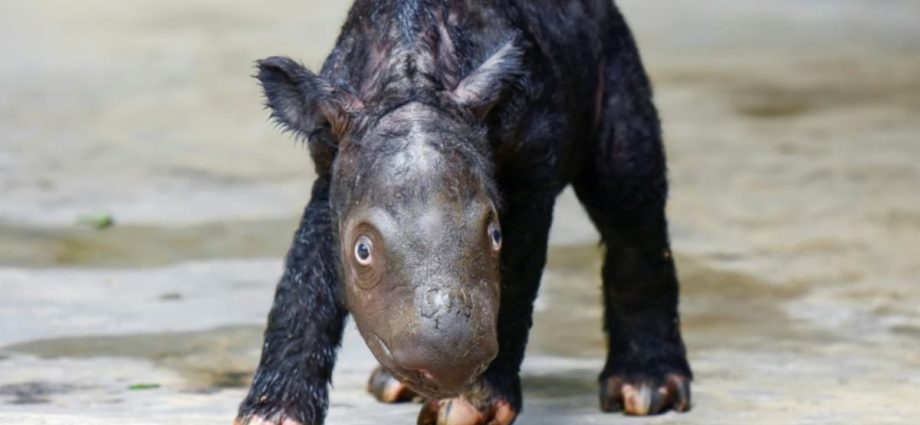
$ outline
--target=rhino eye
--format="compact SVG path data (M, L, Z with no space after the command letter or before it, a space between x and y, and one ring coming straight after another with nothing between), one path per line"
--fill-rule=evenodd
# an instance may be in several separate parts
M496 222L492 221L489 225L487 229L488 234L492 244L493 249L497 250L500 249L502 241L502 234Z
M355 257L358 263L365 266L369 265L372 261L372 254L373 246L371 240L366 236L360 236L355 244L354 251Z

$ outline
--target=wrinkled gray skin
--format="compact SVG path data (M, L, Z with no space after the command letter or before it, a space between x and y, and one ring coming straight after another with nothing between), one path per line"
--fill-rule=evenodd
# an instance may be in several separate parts
M333 174L332 201L336 213L347 303L366 342L380 363L412 388L435 398L460 393L498 354L496 327L500 294L498 218L489 183L488 169L477 163L480 153L468 151L484 143L467 139L482 135L462 122L427 105L411 102L386 114L357 141L342 144ZM368 243L370 255L363 263L356 249L359 243Z

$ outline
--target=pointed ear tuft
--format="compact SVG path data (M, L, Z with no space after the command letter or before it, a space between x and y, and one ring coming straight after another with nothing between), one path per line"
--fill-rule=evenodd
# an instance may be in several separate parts
M257 62L258 72L256 76L263 88L267 106L271 111L272 117L285 128L305 138L313 137L318 130L329 128L333 136L340 137L348 126L350 115L359 111L364 106L353 95L337 89L320 77L297 62L287 57L270 57Z
M518 83L523 73L524 50L521 46L518 36L514 36L497 50L476 69L462 79L450 94L451 98L460 106L472 110L477 116L485 116L491 108L500 98L507 88Z

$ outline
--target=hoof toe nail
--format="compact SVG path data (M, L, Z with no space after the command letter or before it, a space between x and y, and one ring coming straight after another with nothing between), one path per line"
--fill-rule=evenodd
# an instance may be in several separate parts
M516 417L516 414L510 405L506 402L500 402L495 410L494 415L494 419L488 425L511 425L514 421Z
M487 402L485 410L482 410L464 397L427 402L423 407L418 419L418 425L511 425L514 421L517 414L508 402L504 400L495 400L491 402L491 408Z
M395 403L414 400L417 396L409 387L400 382L387 371L379 366L372 374L368 382L367 390L379 401L385 403Z
M605 412L613 412L620 411L628 415L642 416L658 414L670 410L678 412L685 412L691 409L690 379L684 376L673 374L662 380L644 380L630 382L620 377L609 377L601 382L600 391L600 409Z
M461 399L450 399L441 410L443 413L443 420L440 416L438 425L475 425L484 423L482 415L478 410L468 403Z
M631 385L627 385L623 387L624 409L627 414L642 416L648 415L650 410L652 399L652 390L646 385L641 385L637 388Z

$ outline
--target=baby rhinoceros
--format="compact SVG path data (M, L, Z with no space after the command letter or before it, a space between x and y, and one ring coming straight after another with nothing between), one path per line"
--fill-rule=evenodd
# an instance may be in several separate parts
M485 2L434 0L356 0L319 75L288 58L274 57L258 61L258 75L274 120L307 141L318 177L289 254L268 320L261 360L247 397L240 406L237 423L320 425L325 420L331 374L348 312L380 365L369 380L370 391L383 402L424 398L418 424L511 424L522 410L519 373L546 254L555 197L570 183L607 247L602 272L608 357L599 378L601 410L640 415L689 409L691 376L677 316L678 284L669 247L665 211L667 180L660 125L648 80L629 29L611 0L508 0Z

